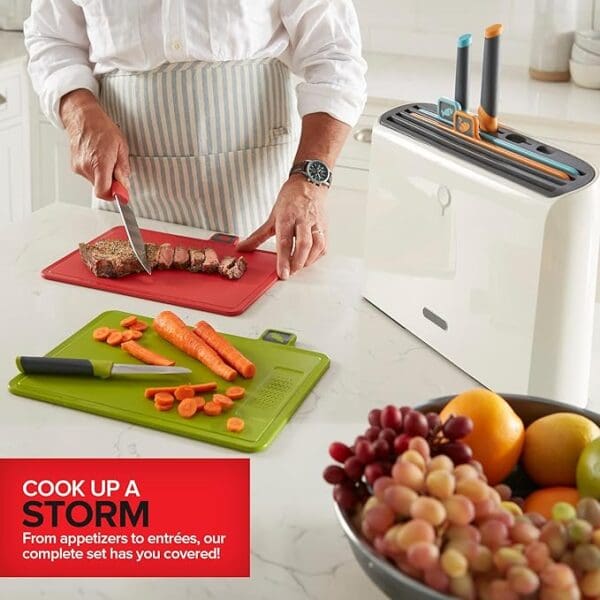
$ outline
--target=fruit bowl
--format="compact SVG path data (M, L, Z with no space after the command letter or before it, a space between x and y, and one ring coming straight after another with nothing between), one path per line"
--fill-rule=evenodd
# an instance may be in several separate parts
M372 548L356 530L348 513L342 509L334 502L336 515L345 534L355 557L362 569L377 587L390 598L409 598L413 600L448 600L452 596L440 593L404 574L392 564L376 554ZM536 419L558 412L568 412L581 415L591 420L600 426L600 415L587 410L556 402L530 396L507 394L500 394L510 405L523 421L525 428ZM444 396L414 408L424 413L431 412L440 412L447 402L451 400L454 396ZM519 482L519 473L511 475L511 479ZM528 484L524 477L525 492L532 491L526 489Z

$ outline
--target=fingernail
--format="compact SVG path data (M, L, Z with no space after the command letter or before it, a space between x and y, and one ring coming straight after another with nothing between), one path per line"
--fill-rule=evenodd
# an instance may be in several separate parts
M282 272L282 279L285 280L289 279L290 273L290 272L289 268L285 267Z

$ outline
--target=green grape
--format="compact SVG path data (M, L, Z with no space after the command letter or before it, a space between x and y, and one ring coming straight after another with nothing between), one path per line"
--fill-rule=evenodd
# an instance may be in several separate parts
M561 522L569 521L576 518L577 514L575 508L571 504L564 502L558 502L554 504L551 512L552 518L556 521L563 521Z
M520 595L527 595L535 593L539 589L540 581L538 575L532 570L524 566L517 566L509 567L507 574L507 579L512 590Z
M450 579L450 583L449 590L451 595L464 600L474 600L476 593L475 585L472 577L467 572L466 574L458 577L454 577Z
M468 568L468 563L467 558L456 549L451 548L444 551L441 556L440 561L442 568L447 575L451 578L460 577L464 576L467 572Z
M583 519L576 519L567 524L567 533L570 542L577 544L589 542L591 540L593 531L592 525Z
M523 553L511 547L502 547L495 551L493 557L493 562L497 569L501 574L505 574L508 570L510 568L514 566L527 566L527 560Z
M437 499L425 496L423 496L416 499L411 506L411 516L414 518L421 518L428 522L434 526L440 526L446 519L446 510L441 502Z

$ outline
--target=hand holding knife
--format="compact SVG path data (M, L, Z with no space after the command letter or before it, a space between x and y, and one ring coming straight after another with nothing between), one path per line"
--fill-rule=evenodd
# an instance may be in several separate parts
M146 256L145 244L142 236L134 213L129 204L129 195L127 189L117 180L113 179L111 189L111 193L117 205L131 246L134 253L144 270L151 275L151 269Z

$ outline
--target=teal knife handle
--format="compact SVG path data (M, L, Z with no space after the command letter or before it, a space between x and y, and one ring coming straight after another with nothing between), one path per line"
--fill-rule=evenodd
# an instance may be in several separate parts
M17 367L21 373L33 375L69 375L94 376L105 378L110 376L112 365L112 361L93 361L85 359L56 358L50 357L31 357L23 356L16 359Z
M268 329L261 334L260 338L261 340L288 346L295 346L297 339L296 335L288 332L271 329Z

